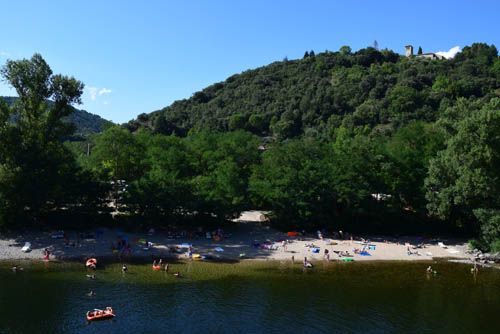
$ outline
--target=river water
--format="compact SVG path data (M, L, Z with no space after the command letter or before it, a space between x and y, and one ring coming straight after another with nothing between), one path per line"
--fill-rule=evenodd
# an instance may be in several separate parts
M82 264L55 263L37 264L21 263L23 270L15 273L10 270L11 263L0 263L0 333L262 333L500 333L500 269L483 269L475 276L470 273L470 266L440 262L432 263L437 275L427 275L424 270L430 263L341 263L317 264L315 268L304 271L299 264L272 262L248 262L236 264L221 264L196 262L171 264L169 273L151 271L151 265L130 265L128 274L121 274L121 264L111 264L98 268L95 281L88 279ZM116 319L100 322L86 323L85 311L112 305L116 312ZM91 289L97 294L93 297L86 296ZM171 275L177 271L181 273L181 279Z

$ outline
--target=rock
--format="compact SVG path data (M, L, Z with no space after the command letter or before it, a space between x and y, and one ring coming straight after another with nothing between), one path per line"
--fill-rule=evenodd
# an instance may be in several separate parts
M496 252L498 253L488 254L490 253L484 254L484 259L485 259L490 262L492 261L493 263L497 262L500 263L500 252Z

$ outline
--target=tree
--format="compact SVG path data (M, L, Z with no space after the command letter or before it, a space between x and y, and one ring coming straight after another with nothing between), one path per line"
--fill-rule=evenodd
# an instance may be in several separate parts
M94 140L95 145L90 156L90 161L91 169L100 176L101 179L113 184L113 197L115 206L118 210L119 203L127 183L134 181L140 178L144 174L143 163L145 149L143 145L138 141L136 137L127 130L118 126L114 126L107 129L102 133L97 136Z
M181 138L174 136L154 135L144 132L139 134L138 140L146 150L143 164L145 171L141 177L129 183L129 187L124 195L123 203L130 214L155 220L165 217L176 219L181 218L188 212L192 214L191 205L193 197L190 181L194 174L191 165L191 153Z
M19 97L15 103L8 107L2 103L0 107L0 135L2 142L0 149L0 223L13 223L17 219L35 221L43 220L53 210L69 204L77 198L79 190L67 185L76 182L79 171L74 158L69 150L62 144L62 140L73 133L74 127L62 121L64 117L70 115L73 110L70 105L80 103L84 85L72 77L54 74L40 54L34 54L31 59L24 59L16 61L8 60L0 72L2 76L16 91Z
M423 51L421 47L422 46L419 46L417 54L420 55L424 54L423 53Z
M219 220L237 216L243 209L248 208L249 203L247 190L248 186L248 180L255 164L259 162L258 140L256 136L244 131L236 131L223 134L202 132L187 137L186 144L192 155L192 161L191 166L194 172L194 177L190 180L193 189L195 202L193 203L192 210L207 216L216 216Z
M335 209L333 192L330 186L332 180L330 172L330 162L328 162L328 147L312 140L303 141L299 140L294 140L281 145L274 146L264 152L262 165L254 171L250 181L250 190L257 202L261 202L264 208L271 209L277 222L294 228L301 227L310 228L312 223L318 224L327 222L332 215L331 210Z
M377 41L378 40L374 40L373 44L373 48L376 50L379 50L379 45Z
M344 55L348 55L351 54L351 50L352 51L350 47L348 46L341 46L339 50L340 54Z
M400 208L410 208L424 215L426 212L425 207L426 203L425 196L424 180L427 175L429 160L435 156L437 152L443 148L444 144L444 134L440 129L433 125L417 121L409 124L399 129L389 140L386 144L386 149L390 162L387 181L389 194L392 194L394 200L398 203Z
M480 227L478 223L491 221L483 212L492 212L500 209L500 178L498 174L500 166L500 99L494 98L479 111L459 121L456 127L456 133L449 138L445 149L439 152L435 158L431 159L427 178L425 182L427 192L426 196L430 213L444 219L449 219L471 230L479 231ZM500 237L500 236L488 236L489 240Z
M303 59L308 58L309 57L309 53L310 52L306 51L303 57Z

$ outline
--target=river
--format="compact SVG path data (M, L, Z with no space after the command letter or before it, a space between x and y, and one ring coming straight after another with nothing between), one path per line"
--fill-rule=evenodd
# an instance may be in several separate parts
M299 264L260 261L227 264L197 262L172 264L168 273L152 271L150 265L130 265L128 274L121 274L121 264L109 264L98 268L95 280L88 279L83 265L72 263L19 263L24 269L15 273L10 270L12 263L0 263L0 333L265 333L500 333L500 269L483 269L476 275L470 274L470 266L443 262L431 263L437 274L429 275L424 271L430 263L318 263L315 268L304 271ZM116 319L88 324L85 318L86 310L111 306L116 310ZM182 278L175 278L172 272L181 272ZM93 297L86 296L91 290L97 294Z

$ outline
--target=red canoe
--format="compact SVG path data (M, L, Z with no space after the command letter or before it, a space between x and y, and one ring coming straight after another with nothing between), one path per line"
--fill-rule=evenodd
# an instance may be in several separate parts
M88 321L92 321L108 319L115 317L115 315L112 308L107 306L105 310L96 309L92 311L88 311L86 315L86 317Z

